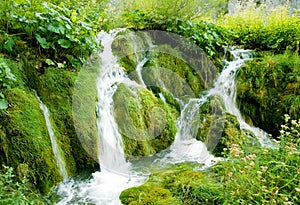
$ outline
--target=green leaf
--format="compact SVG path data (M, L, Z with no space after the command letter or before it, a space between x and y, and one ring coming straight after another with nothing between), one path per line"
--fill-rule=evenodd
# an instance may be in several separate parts
M47 25L47 30L58 34L65 34L65 30L64 26L59 23L60 22L54 21L56 22L50 23Z
M0 109L7 109L8 107L8 103L5 99L1 99L0 102Z
M47 39L42 37L38 34L35 35L35 36L37 40L40 44L42 47L42 48L47 49L50 47L50 43L49 43L45 40Z
M64 39L60 39L59 38L58 43L62 48L69 48L71 46L71 42L68 40Z
M10 37L4 44L3 48L4 46L4 50L5 48L8 52L12 52L13 51L13 47L15 44L15 43L14 39Z

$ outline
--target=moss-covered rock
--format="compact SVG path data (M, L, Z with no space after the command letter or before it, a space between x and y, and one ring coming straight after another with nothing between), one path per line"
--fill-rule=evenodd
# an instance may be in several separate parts
M220 184L215 183L213 179L208 177L204 175L198 171L193 171L194 167L199 165L192 163L183 163L165 169L157 173L150 175L149 179L145 184L138 187L134 187L123 191L120 196L121 202L126 205L129 204L216 204L218 201L218 196L222 193Z
M58 170L52 149L51 141L50 140L42 111L40 109L38 101L30 91L17 88L13 88L6 92L6 97L11 106L11 107L4 112L1 113L1 118L3 119L0 133L1 137L1 150L0 161L3 163L16 168L19 170L18 174L28 177L33 184L38 187L41 192L46 193L55 185L62 180Z
M222 99L218 96L213 96L205 103L204 103L200 109L200 119L199 117L200 125L196 138L206 143L207 149L217 156L220 156L222 153L224 148L228 148L233 144L237 144L243 146L252 145L257 144L257 140L255 136L251 135L250 133L240 129L240 125L236 117L226 112Z
M19 62L6 59L6 62L16 79L13 83L12 89L6 89L5 94L10 106L6 111L0 110L1 119L0 132L0 137L1 143L0 150L1 154L0 163L16 168L17 176L28 176L29 180L33 184L43 192L46 193L62 179L58 172L46 126L44 117L36 97L32 89L37 90L38 94L50 112L50 119L58 146L62 149L62 153L66 166L68 174L72 175L80 171L92 170L98 166L97 162L92 159L82 147L73 124L72 101L74 82L78 73L70 70L64 70L50 67L45 70L37 70L35 65L39 62L34 56L27 53L26 55L22 56ZM41 139L41 145L30 146L33 144L32 140ZM24 172L26 166L28 166L28 171ZM15 143L11 140L18 141ZM16 145L11 146L12 143Z
M269 54L253 60L254 61L248 61L240 70L237 77L237 99L238 105L242 113L253 125L261 128L274 136L278 136L281 124L284 124L284 114L289 114L294 119L298 119L300 115L300 59L295 52L294 54L287 51L285 54L276 55L274 56Z
M141 156L153 154L169 147L174 140L177 129L169 107L156 97L149 91L143 88L132 91L123 84L120 84L113 97L114 101L114 107L115 119L118 125L119 130L123 138L125 153L128 156Z
M47 106L50 111L52 120L52 125L56 128L55 131L56 137L66 157L66 167L70 175L72 175L79 171L90 170L94 170L98 165L96 161L84 150L78 137L74 125L73 118L72 101L74 85L77 76L77 72L51 67L47 67L42 75L37 75L37 72L33 71L31 66L26 66L27 78L32 77L35 83L31 85L33 89L35 89L45 105Z

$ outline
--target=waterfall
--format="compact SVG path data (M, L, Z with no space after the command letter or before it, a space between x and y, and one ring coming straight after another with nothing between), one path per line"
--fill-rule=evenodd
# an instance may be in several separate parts
M96 107L98 119L97 120L98 134L100 139L98 148L99 154L100 171L93 173L91 180L79 183L72 180L62 183L58 188L57 193L64 198L57 205L74 204L82 204L88 203L100 205L114 205L121 204L119 196L122 191L130 187L139 185L145 182L146 178L144 176L140 176L131 169L131 165L125 158L122 138L114 118L113 107L113 95L117 88L119 83L124 83L128 85L140 86L136 83L131 81L126 75L118 63L117 59L113 54L111 46L117 34L123 30L115 30L110 33L102 32L99 35L103 46L103 50L100 54L102 61L100 72L97 81L98 102Z
M207 149L205 143L202 142L195 139L199 125L194 128L192 123L195 119L199 118L200 112L199 114L199 109L207 100L207 94L201 98L194 98L190 99L188 103L184 107L181 112L180 116L177 120L177 125L178 131L175 137L175 141L170 148L170 152L165 155L162 159L158 159L154 161L153 165L160 164L158 165L174 164L183 162L188 161L194 161L199 163L204 164L203 168L210 166L214 163L220 159L214 157Z
M113 54L111 49L111 45L118 31L117 29L114 33L108 34L104 32L100 33L100 37L102 41L104 47L101 55L102 59L102 63L101 67L100 74L97 81L98 101L96 109L97 109L97 115L99 116L97 121L98 133L100 138L99 153L99 160L101 169L116 170L122 170L123 172L127 172L128 166L125 159L122 138L120 133L119 133L117 125L114 119L114 115L112 107L113 101L113 95L117 88L117 85L125 79L125 73L120 67L115 56Z
M62 152L59 147L56 140L53 128L50 121L50 114L48 108L46 107L38 96L36 93L36 95L37 99L39 103L40 108L42 111L43 112L47 128L50 139L51 140L52 148L56 162L57 166L59 169L60 173L64 180L66 180L68 176L67 171L65 167L65 165L62 154L60 153Z
M175 137L175 141L170 148L152 156L142 158L134 162L128 162L125 158L122 137L118 130L114 117L113 108L113 96L119 84L122 83L128 86L139 87L146 87L142 77L142 71L143 67L147 61L147 55L136 56L141 49L134 46L134 52L136 63L136 71L138 74L137 82L130 79L120 66L112 51L112 44L117 35L120 30L114 30L109 33L101 32L99 36L103 45L103 50L100 54L102 61L100 70L100 74L97 79L98 102L96 107L98 119L97 122L99 138L99 146L98 144L99 155L100 171L93 173L91 179L83 181L78 181L71 179L60 184L57 189L57 193L62 199L57 203L58 205L75 204L82 204L113 205L120 204L119 196L122 191L130 187L139 185L144 183L149 174L149 170L174 164L186 161L195 161L200 163L207 167L219 159L214 158L207 149L204 143L195 139L199 125L194 126L192 122L200 117L199 109L211 96L218 95L223 99L226 111L236 116L240 124L242 129L247 129L251 131L259 137L262 144L268 144L266 135L259 129L249 126L243 119L236 105L236 84L235 79L236 71L250 58L249 51L239 49L231 51L235 58L232 62L228 62L211 89L206 92L203 96L198 98L194 96L185 101L175 98L181 106L181 112L176 122L178 131ZM151 40L146 37L146 44L150 50L153 46ZM164 95L159 93L160 98L166 102ZM222 130L217 134L221 134ZM159 81L163 79L156 79Z
M234 57L233 61L229 62L226 62L226 65L215 83L214 88L209 91L209 95L217 94L223 99L225 106L226 111L231 114L237 117L237 119L240 124L240 128L251 131L259 140L262 146L270 146L272 143L270 139L268 138L268 134L262 130L258 128L251 126L245 122L237 106L236 99L236 94L237 90L236 83L236 74L239 68L248 60L252 58L252 52L248 50L239 49L235 50L232 50L231 53Z

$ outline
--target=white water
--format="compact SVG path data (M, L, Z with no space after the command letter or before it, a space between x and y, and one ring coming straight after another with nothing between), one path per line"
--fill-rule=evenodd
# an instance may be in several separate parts
M71 180L63 182L58 188L57 192L63 199L56 204L62 205L71 204L91 204L104 205L108 204L115 205L120 204L119 196L122 191L130 187L139 185L145 182L149 170L145 167L147 163L147 158L142 158L136 165L126 161L124 155L122 139L114 119L113 110L113 101L112 97L120 82L130 85L139 86L136 82L131 81L122 70L112 52L111 45L118 31L114 30L111 34L103 33L99 34L104 48L101 54L102 63L97 85L98 97L97 111L99 118L97 122L100 140L99 149L99 159L101 172L96 172L92 174L92 179L85 181L77 181ZM208 152L204 143L195 139L196 131L198 127L193 127L191 122L195 119L199 117L199 108L207 101L208 97L217 94L224 100L226 110L230 113L236 116L241 124L241 128L247 129L258 135L263 145L265 135L260 135L261 131L248 125L243 119L236 105L236 91L235 74L238 69L249 57L249 52L242 50L235 50L233 53L235 59L227 64L217 80L214 87L206 95L201 98L192 98L184 105L180 116L177 121L178 132L176 136L175 141L168 151L160 153L162 156L153 159L149 156L150 163L146 166L158 166L163 167L172 164L188 161L195 161L204 164L204 167L209 166L217 160ZM144 56L137 64L137 69L141 73L142 68L146 61ZM139 170L144 167L142 175L134 170ZM139 75L141 84L145 85L140 73ZM163 95L159 96L164 99Z
M119 83L125 83L128 85L137 85L128 78L118 63L116 58L112 52L111 45L115 37L120 30L115 30L108 34L104 32L100 33L99 37L103 45L103 50L101 54L102 63L101 66L100 75L97 81L98 100L97 107L97 115L99 116L97 123L99 138L99 161L101 171L93 173L91 180L79 183L72 180L62 183L58 188L57 193L64 198L56 204L62 205L67 204L75 204L90 203L100 205L114 205L121 204L119 197L120 194L124 189L144 183L146 178L144 176L140 176L131 169L131 164L125 160L123 144L121 134L119 133L117 125L114 119L113 106L113 95L116 90Z
M118 31L113 32L115 33L108 34L103 32L100 35L104 48L101 54L102 63L101 67L100 74L97 81L98 101L97 106L97 115L99 116L97 121L98 133L100 138L99 151L99 160L101 169L116 170L127 172L128 168L128 164L125 159L121 134L119 133L117 125L114 119L114 114L112 109L113 99L113 95L117 88L117 85L124 80L125 74L117 62L117 60L114 56L111 49L111 45Z
M268 138L268 134L262 130L258 128L251 126L245 122L237 106L236 99L237 90L236 85L236 73L241 66L248 60L251 59L252 55L251 51L247 50L238 49L236 50L232 50L231 53L234 57L234 60L230 62L227 62L227 64L215 83L214 88L209 91L209 95L217 94L222 98L225 105L226 111L236 116L238 121L240 124L240 128L251 131L259 140L262 146L270 146L272 143L270 139Z
M178 131L175 137L175 141L170 148L170 152L168 153L161 159L156 160L153 164L165 165L166 164L174 164L183 162L188 161L192 161L200 163L204 165L204 168L210 166L214 163L219 160L212 155L207 149L205 143L202 142L195 139L199 125L194 128L192 123L195 119L199 118L200 112L199 114L199 109L207 100L207 96L200 98L193 98L186 104L182 110L179 118L177 121L177 127Z
M61 154L61 151L58 146L50 120L50 114L48 108L43 103L40 98L36 95L37 99L39 103L40 108L42 111L43 112L47 128L50 139L51 140L52 148L56 162L57 166L59 169L60 173L64 180L67 179L68 175L67 172L63 158Z

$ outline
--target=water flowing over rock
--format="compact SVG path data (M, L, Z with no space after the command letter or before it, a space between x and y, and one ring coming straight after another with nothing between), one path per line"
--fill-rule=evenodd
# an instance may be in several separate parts
M57 166L59 169L61 176L65 179L67 179L68 175L65 165L65 162L62 155L62 152L57 143L52 125L50 119L50 113L47 107L43 103L40 98L36 95L37 98L40 106L40 108L43 112L45 120L52 146L52 148L56 162Z
M205 58L201 58L205 63L200 66L201 70L198 78L192 78L188 65L184 68L186 72L181 73L180 67L174 69L171 75L166 75L156 60L160 58L150 53L157 47L147 35L132 36L132 33L124 40L135 41L130 44L119 39L114 42L118 35L126 31L122 30L114 30L109 33L104 32L100 33L99 37L103 45L103 50L100 54L102 61L97 79L97 91L98 95L96 108L98 133L98 158L101 171L93 173L91 180L77 181L72 179L64 182L56 189L61 198L57 205L90 203L95 204L120 204L119 195L124 189L144 183L150 173L158 167L163 167L187 161L193 161L204 165L203 168L210 166L219 159L214 157L210 152L217 146L229 115L235 116L240 124L240 128L250 130L259 138L262 145L269 145L266 135L261 131L248 125L243 119L236 105L236 89L235 76L237 71L251 56L249 51L238 49L232 51L234 58L232 62L227 62L221 74L217 75L211 66L204 70L209 64ZM213 108L208 114L215 116L208 127L207 138L215 136L216 141L211 141L209 151L205 143L196 139L200 128L205 120L201 121L201 108L216 97L217 103L209 105ZM181 87L173 90L178 93L172 93L172 83L179 83ZM181 74L189 79L188 83L176 79L182 79ZM122 49L112 50L119 45L127 45ZM169 105L170 99L176 102L178 106ZM192 82L203 83L198 87L194 87ZM139 49L136 43L140 41L143 45ZM176 115L176 128L173 119ZM178 60L174 64L181 65ZM204 80L200 81L201 75ZM122 68L126 65L130 67Z

